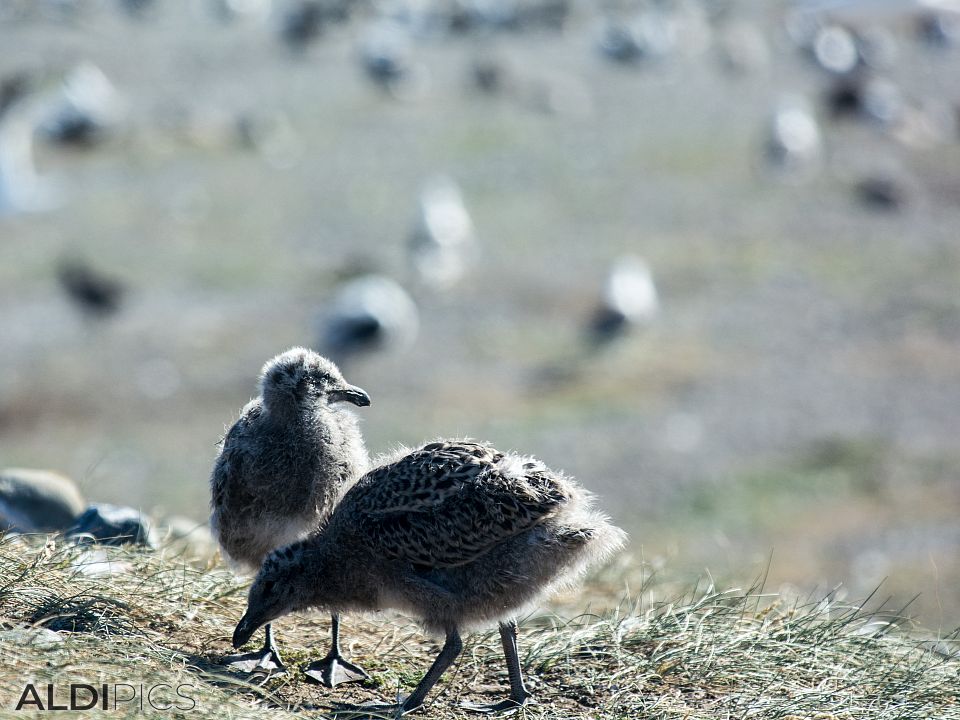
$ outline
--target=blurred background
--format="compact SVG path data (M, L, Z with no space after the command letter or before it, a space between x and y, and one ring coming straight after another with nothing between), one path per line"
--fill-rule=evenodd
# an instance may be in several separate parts
M673 575L748 581L769 570L768 585L822 595L840 584L853 600L874 590L902 606L932 629L960 625L960 15L948 2L467 0L0 0L0 465L55 469L74 478L89 498L205 520L214 447L255 389L260 365L291 345L306 345L339 359L348 379L371 393L373 406L358 410L371 453L440 436L471 436L530 453L579 478L631 535L635 556Z

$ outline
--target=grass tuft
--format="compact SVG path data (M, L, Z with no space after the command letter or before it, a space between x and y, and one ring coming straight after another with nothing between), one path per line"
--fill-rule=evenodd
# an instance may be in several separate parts
M763 592L761 582L745 590L719 589L710 584L681 590L667 581L642 575L639 592L613 604L604 600L632 582L630 563L622 563L594 579L584 595L603 609L574 614L575 598L567 598L564 614L544 612L526 619L521 629L521 660L536 701L519 713L524 718L643 718L652 720L737 718L847 720L960 719L960 659L957 634L935 638L914 627L898 613L872 606L873 597L857 605L841 603L835 594L805 600ZM400 690L408 693L426 670L439 645L399 616L347 617L343 631L349 653L375 677L370 683L328 690L308 683L297 667L327 650L328 624L323 616L291 617L277 623L278 639L291 672L284 676L257 679L230 672L219 664L245 602L245 585L221 566L200 567L167 550L80 547L44 538L5 537L0 544L0 712L12 712L28 681L37 685L45 701L45 683L55 683L58 701L67 701L70 683L166 687L152 697L162 708L111 699L111 716L169 717L177 688L184 688L194 706L181 712L210 718L283 717L293 713L328 717L330 701L392 700ZM464 718L457 701L491 701L505 695L506 675L496 631L469 635L462 657L438 686L428 705L429 718Z

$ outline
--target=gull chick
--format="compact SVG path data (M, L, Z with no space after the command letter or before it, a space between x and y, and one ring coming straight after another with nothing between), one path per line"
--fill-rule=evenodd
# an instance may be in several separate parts
M446 635L443 649L411 695L397 705L363 706L363 711L390 712L400 716L421 706L432 687L461 652L460 630L498 622L510 682L510 698L493 705L470 705L465 708L486 713L520 707L530 696L523 682L518 653L516 616L562 584L567 585L624 544L625 534L593 507L592 496L571 479L551 470L536 459L500 452L485 444L457 440L436 442L402 455L368 473L348 491L323 528L308 538L275 551L267 557L249 593L248 608L232 638L236 648L245 643L258 627L288 613L315 607L333 612L396 609L419 618L428 631Z
M211 476L211 529L225 555L243 569L255 571L269 552L308 535L328 518L339 498L368 468L369 460L355 416L344 405L369 406L371 400L365 391L347 383L334 363L314 352L298 346L281 354L264 364L260 378L260 396L250 401L225 436ZM308 666L306 673L332 687L339 683L366 678L366 672L342 658L339 648L339 616L335 613L332 618L332 648L327 657ZM265 645L260 652L227 659L232 664L243 669L284 669L273 640L271 628L267 623Z

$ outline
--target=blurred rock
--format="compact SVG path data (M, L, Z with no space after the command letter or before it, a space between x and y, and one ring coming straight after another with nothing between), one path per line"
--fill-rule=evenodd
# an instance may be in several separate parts
M322 321L321 342L324 352L338 362L343 362L358 354L405 348L415 340L419 327L419 313L413 300L399 284L382 275L367 275L351 280L337 290L328 311Z
M0 642L8 643L20 647L34 647L40 649L52 649L63 642L63 636L56 632L47 628L34 626L18 626L7 630L0 630Z
M659 312L659 299L651 270L644 260L633 256L625 256L616 260L609 270L599 304L588 323L588 333L593 345L603 345L624 336L633 330L649 325Z
M435 289L442 290L451 287L463 277L475 245L474 226L463 200L461 190L454 180L446 176L436 176L426 183L420 193L418 214L414 228L408 240L409 260L420 282Z
M34 469L8 468L0 472L0 531L33 532L57 532L65 530L74 524L85 508L86 504L76 484L67 477L51 471Z
M68 537L76 537L82 542L92 541L100 544L111 545L136 544L151 547L156 545L150 522L144 514L133 508L103 503L90 505L66 532Z

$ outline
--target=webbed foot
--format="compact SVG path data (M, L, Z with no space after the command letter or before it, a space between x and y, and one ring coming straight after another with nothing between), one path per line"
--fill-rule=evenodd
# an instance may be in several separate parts
M258 673L281 674L287 672L276 648L263 648L254 652L238 655L227 656L223 659L223 663L234 669L249 673Z
M369 676L363 668L348 661L339 654L331 652L325 658L310 663L303 668L303 672L311 681L319 683L331 688L341 684L356 682L362 682L369 679Z
M491 714L512 712L517 710L526 704L526 697L524 700L519 702L512 699L508 699L495 703L488 704L472 703L461 703L457 706L466 711L484 714Z

